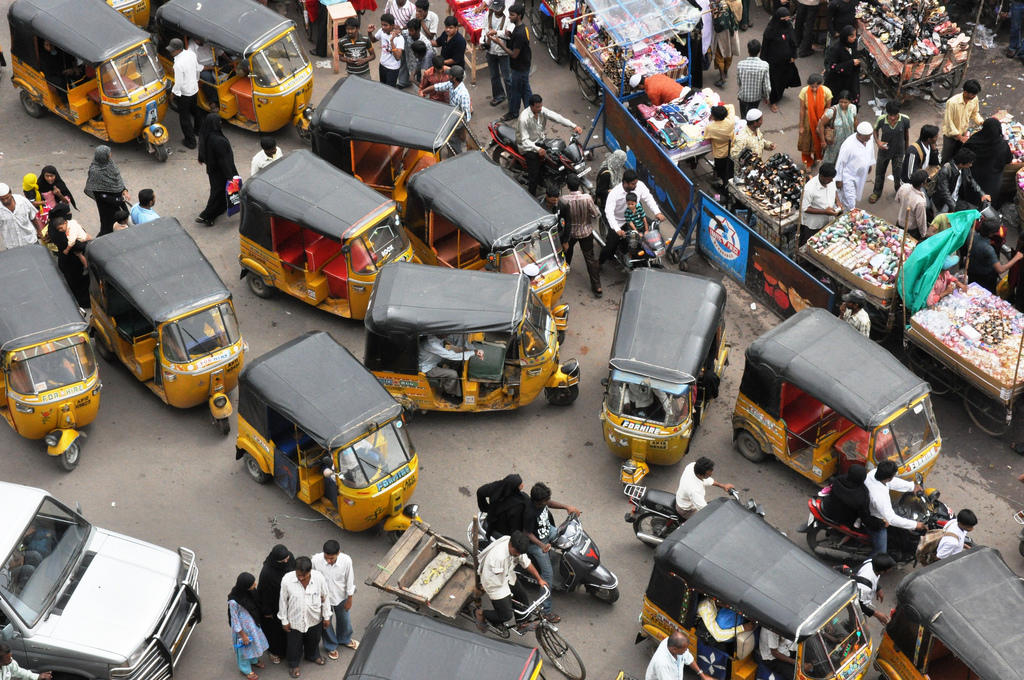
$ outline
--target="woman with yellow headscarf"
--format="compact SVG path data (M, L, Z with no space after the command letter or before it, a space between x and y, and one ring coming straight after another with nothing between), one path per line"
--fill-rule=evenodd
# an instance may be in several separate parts
M38 179L37 175L33 173L28 173L23 176L23 187L24 195L33 203L37 210L42 209L45 204L43 197L39 190Z

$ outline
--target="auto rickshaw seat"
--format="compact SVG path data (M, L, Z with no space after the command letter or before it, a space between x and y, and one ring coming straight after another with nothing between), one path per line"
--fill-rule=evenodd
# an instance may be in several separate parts
M440 260L444 263L455 267L474 259L474 249L478 250L476 256L478 257L480 243L466 232L460 230L448 220L435 214L432 218L433 232L432 246Z
M248 78L244 77L239 77L229 86L229 92L235 97L238 108L238 113L245 118L252 121L256 121L256 114L253 99L253 93L251 84Z
M393 163L401 148L395 145L390 145L361 142L355 142L353 152L353 165L355 173L360 177L365 184L381 186L390 186L393 181ZM386 175L391 172L391 176Z
M324 267L329 261L341 251L341 244L331 239L321 236L318 240L306 246L306 258L309 271L317 271Z
M348 288L347 283L348 279L347 264L345 257L335 257L332 261L328 262L323 268L322 272L327 279L329 295L334 298L347 299Z
M789 431L798 435L803 435L820 421L833 413L833 409L811 396L801 392L800 395L793 399L783 406L782 411L783 418Z
M87 92L86 97L94 103L99 104L101 100L99 91L98 87L92 89Z
M315 442L308 434L304 433L298 438L292 435L287 435L279 441L275 440L278 449L290 459L295 460L299 450Z
M305 263L306 253L300 234L296 233L290 237L278 246L278 254L282 261L287 264L296 268L303 268Z

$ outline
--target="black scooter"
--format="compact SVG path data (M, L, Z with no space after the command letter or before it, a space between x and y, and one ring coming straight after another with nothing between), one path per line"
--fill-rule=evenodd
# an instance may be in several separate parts
M631 510L625 514L624 520L631 525L637 538L648 545L657 546L685 521L676 510L674 493L633 484L626 484L623 493L630 498ZM766 515L762 505L758 504L751 498L745 504L746 509L762 517ZM738 491L733 490L728 492L736 501L741 502Z
M548 554L552 561L552 568L559 577L560 583L558 590L572 592L581 586L593 597L610 604L619 599L618 578L601 563L599 549L582 526L579 515L571 514L558 526L558 535L551 544ZM478 513L477 524L480 528L478 546L481 550L495 538L486 532L486 513ZM528 572L519 570L518 575L526 582L535 586L536 582ZM466 531L469 542L473 542L473 522Z

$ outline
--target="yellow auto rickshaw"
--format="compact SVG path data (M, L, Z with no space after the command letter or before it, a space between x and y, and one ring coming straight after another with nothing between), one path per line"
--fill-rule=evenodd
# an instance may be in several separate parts
M407 433L401 407L348 351L325 332L317 331L300 336L251 361L239 378L239 410L236 459L243 458L247 472L260 484L272 479L291 497L299 499L347 531L362 531L378 525L393 538L402 533L417 516L417 505L408 503L418 479L418 459Z
M1024 680L1024 648L1018 623L1024 607L1024 582L1007 565L997 550L985 547L976 547L912 572L903 578L896 591L895 609L884 631L875 665L883 680Z
M900 477L912 481L919 472L924 478L937 461L942 441L932 408L928 384L905 367L893 355L824 309L804 309L754 341L746 350L746 362L733 415L734 442L738 451L747 459L758 463L772 456L820 485L835 474L844 473L854 464L872 466L885 459L898 463Z
M148 27L150 18L151 9L150 0L106 0L107 4L122 14L133 23L142 28Z
M646 638L660 640L677 631L689 633L690 650L702 670L711 677L738 680L774 677L754 642L769 631L792 643L794 666L788 671L795 680L861 680L868 669L872 655L872 642L860 608L856 582L816 560L759 516L731 498L716 498L669 535L655 551L652 574L644 596L637 643ZM754 630L739 630L751 622Z
M302 136L307 137L311 112L308 108L313 88L313 67L298 41L294 22L254 0L169 0L156 11L154 25L161 49L160 57L167 72L173 76L172 59L165 49L171 39L177 38L196 51L202 65L211 67L200 80L198 103L202 109L209 111L216 105L222 118L230 123L251 131L274 132L292 122Z
M367 329L364 364L406 409L470 412L514 409L532 402L544 390L547 400L554 405L569 405L578 397L579 366L575 358L559 365L559 341L552 316L532 291L526 276L451 269L408 263L394 263L381 268L364 322ZM453 347L483 354L445 364L437 362ZM447 369L448 376L427 376L435 367ZM431 365L426 371L420 358L421 350Z
M453 157L423 169L408 180L408 199L403 215L407 231L411 234L414 252L421 263L464 269L482 269L514 274L529 273L533 290L552 313L560 331L565 332L569 306L557 304L563 292L568 269L558 234L558 217L542 208L533 197L482 152L470 152Z
M47 110L102 140L121 144L142 138L148 150L161 161L167 160L167 130L161 123L167 108L169 87L149 35L103 2L84 2L80 0L13 0L8 14L12 43L12 82L20 91L21 104L30 116L39 119Z
M724 311L726 299L725 289L718 281L695 275L670 273L647 268L633 270L629 276L618 313L601 414L605 442L616 456L627 459L619 476L624 484L639 484L649 471L649 464L674 465L684 456L704 412L711 400L717 397L719 381L728 359L729 346L725 341Z
M240 263L250 288L259 297L269 297L276 288L338 316L359 319L364 317L378 271L386 262L410 260L412 256L411 245L398 217L394 203L306 150L298 150L266 166L243 185L241 194Z
M230 293L196 244L175 218L165 217L104 236L91 242L87 251L90 272L91 324L98 353L107 361L119 360L166 404L179 408L190 408L206 402L216 425L223 434L227 434L232 406L227 394L236 386L246 347L238 328Z
M78 430L94 421L99 405L101 384L83 316L45 247L35 244L0 252L0 322L0 389L3 393L2 414L15 432L28 439L44 439L49 456L57 456L64 470L73 470L78 464L84 438Z
M354 76L340 79L326 94L312 115L311 138L314 153L367 185L394 199L402 213L406 200L406 184L409 178L420 170L455 154L451 141L456 134L463 136L469 149L479 148L470 134L462 113L457 108L417 96L377 82Z

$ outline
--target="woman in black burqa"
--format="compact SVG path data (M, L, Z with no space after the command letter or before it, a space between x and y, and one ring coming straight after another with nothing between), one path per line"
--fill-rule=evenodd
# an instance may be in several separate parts
M79 209L73 195L68 188L55 166L51 165L47 165L43 167L38 176L38 189L41 194L52 193L54 203L67 202L77 210Z
M775 105L782 97L788 87L800 87L801 81L795 61L797 54L797 44L789 10L785 7L779 7L774 13L763 34L761 58L769 64L770 68L769 72L771 84L770 103Z
M829 519L839 524L852 527L855 521L860 518L865 523L870 516L869 493L865 484L866 474L866 468L862 465L856 464L851 466L846 474L838 477L833 481L829 494L823 497L822 513Z
M216 218L227 211L226 183L238 174L235 164L231 144L222 131L222 120L219 113L208 113L204 119L200 128L198 146L198 161L205 166L209 181L209 197L205 208L195 219L196 223L212 226Z
M840 37L825 51L825 63L824 84L835 94L845 90L850 94L849 99L852 104L859 104L860 76L860 59L856 57L856 45L857 39L856 30L851 26L845 26L840 29Z
M970 137L963 147L975 152L976 158L971 169L971 173L983 192L991 196L996 207L1001 204L1000 197L1004 169L1013 159L1013 155L1003 134L1002 125L998 119L990 117L985 120L980 130Z
M271 662L278 664L286 652L286 635L278 618L281 581L284 575L294 570L296 561L286 546L278 543L263 562L256 593L261 616L259 625L268 639Z
M113 232L114 214L119 210L127 207L125 202L128 198L128 192L119 170L112 160L110 146L100 145L95 148L93 161L89 167L87 181L85 187L85 194L96 202L100 221L100 228L99 235L102 236Z
M525 511L530 502L529 497L522 491L523 481L519 474L511 474L500 480L486 484L478 488L477 493L478 509L487 514L487 532L493 536L508 535L517 530L522 530L525 522Z

